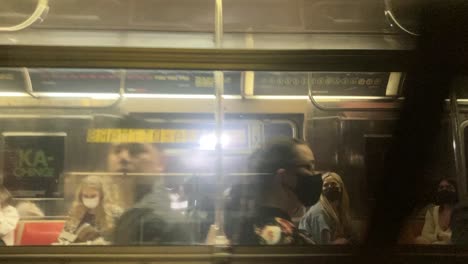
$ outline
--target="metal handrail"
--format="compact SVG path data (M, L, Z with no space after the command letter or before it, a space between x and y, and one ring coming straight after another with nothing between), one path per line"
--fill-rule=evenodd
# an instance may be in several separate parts
M123 100L125 96L125 86L126 70L121 70L120 77L119 97L113 102L107 105L101 106L86 107L84 106L68 106L64 105L56 106L44 106L30 105L14 106L10 105L2 106L0 104L0 108L18 108L41 109L54 109L58 108L65 109L96 110L109 109L115 108L119 106ZM25 93L36 99L40 99L42 97L34 91L29 71L27 68L23 68L22 71L25 83Z
M337 107L329 107L321 105L315 100L313 95L312 94L310 88L309 90L308 97L312 104L318 109L322 111L342 111L353 112L351 111L360 112L364 112L385 111L395 111L399 109L395 107L391 108L357 108ZM397 97L392 97L388 99L392 102L396 102L399 98L398 95Z
M453 88L450 97L450 117L452 128L452 142L454 157L455 169L458 182L460 186L459 196L462 198L466 195L467 189L466 183L465 168L464 152L462 152L463 148L463 137L462 132L460 129L460 125L459 112L456 92Z
M36 8L30 17L24 21L16 25L8 27L0 27L0 32L13 32L22 30L27 28L37 22L43 22L49 11L48 0L38 0L38 2Z
M398 110L398 108L360 108L332 107L323 106L321 105L317 102L312 94L312 89L310 79L310 73L309 72L307 81L308 95L309 99L314 106L318 109L322 111L346 111L350 112L354 111L361 112L386 111ZM400 97L398 95L387 98L391 102L396 102Z
M395 25L402 31L410 35L415 36L420 36L420 34L414 32L410 30L409 30L399 23L398 21L391 10L391 0L384 0L385 7L385 11L384 12L385 16L389 22L391 26Z

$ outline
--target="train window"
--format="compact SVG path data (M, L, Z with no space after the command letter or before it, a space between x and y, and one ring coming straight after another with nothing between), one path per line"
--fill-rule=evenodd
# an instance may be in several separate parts
M396 106L400 88L399 73L369 72L268 72L105 69L5 68L0 70L2 102L22 110L18 113L1 113L3 185L10 191L20 216L16 245L193 245L227 243L234 244L309 244L358 243L363 239L371 196L369 194L382 159L374 154L384 148L396 118L366 119L348 114L333 115L323 110L328 107L339 109L371 102L376 107ZM336 196L343 207L343 226L320 217L319 206L333 210L328 204ZM325 196L329 190L336 193Z
M463 7L452 3L423 3L418 0L214 0L17 0L0 2L0 250L0 260L28 261L46 258L58 262L152 262L219 262L256 261L309 262L309 258L348 258L367 251L386 257L395 253L409 257L405 246L383 252L394 244L445 245L457 244L465 233L464 205L468 158L466 105L467 89L447 90L467 86L454 76L464 66L457 37L466 35L458 29ZM410 247L411 254L459 256L458 247ZM353 249L372 244L362 251Z

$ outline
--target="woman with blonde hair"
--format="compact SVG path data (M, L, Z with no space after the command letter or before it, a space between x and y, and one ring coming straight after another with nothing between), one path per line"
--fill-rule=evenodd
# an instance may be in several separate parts
M59 238L59 242L66 243L91 241L101 237L106 241L110 241L116 219L122 214L122 209L118 206L109 192L106 185L100 177L96 176L87 176L80 184L75 194L75 199L69 213L69 219L65 224L64 228Z
M4 245L8 246L14 244L14 231L19 220L19 216L16 208L11 205L12 197L9 191L2 185L0 185L0 245Z
M351 241L351 235L352 231L350 214L349 197L347 191L341 178L339 175L333 172L329 172L322 175L323 183L322 194L318 203L311 207L301 220L299 228L305 230L310 233L317 244L349 244Z

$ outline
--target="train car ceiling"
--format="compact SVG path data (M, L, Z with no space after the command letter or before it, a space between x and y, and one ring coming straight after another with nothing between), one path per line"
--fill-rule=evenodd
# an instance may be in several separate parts
M227 48L252 49L343 49L408 50L415 47L413 37L401 31L388 22L384 14L388 8L383 1L363 0L351 2L343 0L336 1L314 0L235 1L231 0L222 0L222 31L224 35L221 45L213 42L216 14L215 1L206 0L178 1L163 0L113 1L39 0L41 1L19 0L17 1L4 1L0 15L0 23L2 31L15 33L1 39L0 43L6 45L34 45L130 47ZM403 9L393 2L390 8L396 17L400 18ZM406 25L416 19L405 14L403 21Z

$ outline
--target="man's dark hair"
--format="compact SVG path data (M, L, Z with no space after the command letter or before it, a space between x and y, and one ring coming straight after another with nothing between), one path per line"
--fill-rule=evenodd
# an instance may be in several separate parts
M287 169L295 166L299 157L299 153L296 148L299 145L307 145L305 141L297 139L285 138L277 138L267 143L262 147L256 150L249 158L249 170L259 175L254 176L251 182L242 184L237 184L231 187L225 198L225 222L224 226L225 232L228 237L233 243L237 243L239 239L240 233L246 220L256 214L258 204L257 199L266 192L270 191L270 184L272 181L272 176L279 168Z
M296 163L299 157L298 156L299 154L296 148L299 145L308 145L305 141L299 139L281 138L277 138L267 143L262 147L257 150L251 155L250 159L250 167L254 172L259 173L275 173L277 170L282 168L285 169L293 167Z
M151 124L145 120L128 115L125 115L123 116L117 120L116 126L117 128L132 129L139 129L150 128L151 126Z

